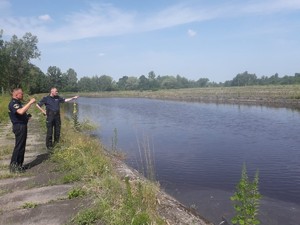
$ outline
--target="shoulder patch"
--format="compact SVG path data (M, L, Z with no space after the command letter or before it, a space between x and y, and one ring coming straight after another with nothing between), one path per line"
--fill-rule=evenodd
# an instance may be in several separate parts
M20 108L20 105L16 103L16 104L13 105L13 108L18 109Z

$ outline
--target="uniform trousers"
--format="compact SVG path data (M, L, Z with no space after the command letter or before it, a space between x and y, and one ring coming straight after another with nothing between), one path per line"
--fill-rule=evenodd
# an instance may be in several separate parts
M22 167L24 160L25 150L27 135L27 125L25 124L13 124L13 132L15 135L15 145L12 156L10 165L13 166L18 167Z
M61 121L60 117L60 113L58 112L49 111L48 113L47 111L47 116L46 125L47 129L46 142L46 147L49 149L53 148L54 145L59 142L60 137ZM53 131L54 133L54 141L53 138Z

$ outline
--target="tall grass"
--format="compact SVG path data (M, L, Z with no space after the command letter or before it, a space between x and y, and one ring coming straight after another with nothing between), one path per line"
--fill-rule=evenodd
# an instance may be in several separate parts
M8 112L8 105L10 101L11 97L8 95L3 95L1 96L0 97L0 123L1 125L7 123L9 121Z
M149 179L149 180L154 181L156 180L155 171L155 167L154 148L152 144L152 147L148 136L144 135L143 135L141 141L137 136L137 142L139 155L139 159L138 166L140 169L139 169L143 174L143 175Z
M145 181L131 181L128 177L124 180L119 177L115 171L110 157L98 139L85 135L77 131L74 127L72 122L62 118L62 129L61 142L55 148L54 152L50 159L57 163L57 169L63 172L64 176L62 182L78 182L83 184L82 189L89 195L93 196L94 202L91 206L78 214L70 223L73 224L95 224L98 222L103 222L108 225L131 224L164 224L164 222L158 215L156 211L156 195L158 188L152 183Z

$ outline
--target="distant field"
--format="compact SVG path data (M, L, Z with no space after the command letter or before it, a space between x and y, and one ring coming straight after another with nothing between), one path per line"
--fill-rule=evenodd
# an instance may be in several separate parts
M300 85L288 85L284 86L257 86L235 87L226 87L204 88L175 89L170 90L148 91L127 91L109 92L87 93L80 93L80 96L93 97L138 97L163 99L189 101L208 102L226 103L243 104L252 104L267 105L280 106L292 108L300 108Z

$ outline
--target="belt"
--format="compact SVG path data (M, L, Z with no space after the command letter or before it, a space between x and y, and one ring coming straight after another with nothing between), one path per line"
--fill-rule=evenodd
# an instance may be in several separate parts
M47 113L47 115L59 115L60 113L60 111L56 111L48 110Z
M13 122L13 125L27 125L27 123L21 122Z

